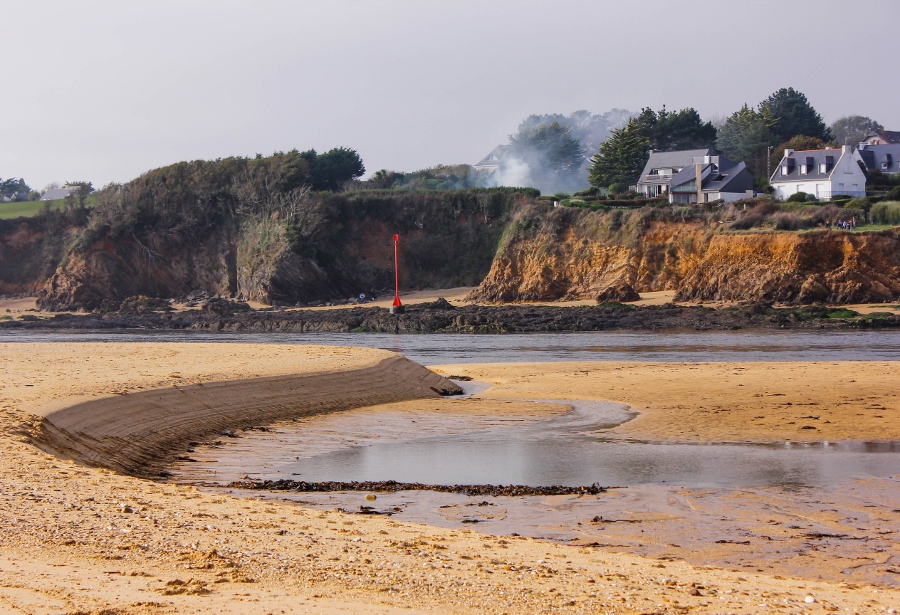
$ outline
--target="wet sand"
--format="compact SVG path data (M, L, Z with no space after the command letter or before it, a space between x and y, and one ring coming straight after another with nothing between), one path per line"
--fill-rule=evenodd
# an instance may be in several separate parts
M556 613L749 612L846 610L866 614L900 606L899 590L778 577L754 571L735 572L677 561L661 561L589 547L570 547L517 537L491 537L472 532L306 508L289 503L203 493L191 487L156 483L58 459L32 446L28 429L40 418L89 397L104 400L184 382L196 386L205 383L342 370L351 373L381 364L389 353L369 350L239 345L155 344L0 344L0 610L13 613L307 613ZM400 377L392 383L399 389L410 385Z
M747 442L869 440L900 441L900 363L885 361L842 362L648 363L610 362L469 364L431 366L438 373L466 375L495 385L483 397L558 398L617 401L628 405L640 415L605 435L612 438L656 441Z

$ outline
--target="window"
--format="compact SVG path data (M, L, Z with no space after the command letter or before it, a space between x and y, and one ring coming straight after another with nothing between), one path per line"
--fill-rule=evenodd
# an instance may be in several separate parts
M825 163L821 163L820 165L819 163L819 173L823 174L827 173L827 166Z
M808 165L803 164L799 166L799 172L801 175L806 174L807 174L808 166Z
M782 174L783 175L785 176L789 174L789 167L785 166L781 166Z
M881 170L888 170L890 165L888 161L883 161L881 164Z

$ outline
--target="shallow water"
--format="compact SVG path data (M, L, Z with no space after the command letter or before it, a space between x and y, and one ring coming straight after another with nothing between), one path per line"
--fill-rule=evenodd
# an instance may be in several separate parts
M862 477L884 477L900 474L900 442L845 442L748 444L734 443L684 443L605 440L604 431L628 420L632 415L625 406L613 403L557 400L529 400L557 403L570 409L550 419L525 415L486 422L462 414L449 416L444 412L390 413L377 408L321 416L277 426L274 432L250 432L237 443L203 453L213 464L181 464L179 470L199 479L214 469L217 482L236 480L246 474L259 479L290 478L307 481L394 481L445 484L600 485L676 484L695 488L749 486L827 486ZM459 383L471 391L485 388L477 383Z
M458 363L528 361L680 361L695 362L724 361L779 361L900 360L900 331L812 331L747 330L732 332L601 332L482 335L446 334L307 333L228 333L161 331L84 332L0 331L0 341L13 342L137 341L314 344L374 347L400 352L410 359L426 365Z

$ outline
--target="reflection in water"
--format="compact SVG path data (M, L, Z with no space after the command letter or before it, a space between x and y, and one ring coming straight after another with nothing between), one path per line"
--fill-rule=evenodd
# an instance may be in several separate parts
M228 445L203 455L215 463L192 463L176 469L185 478L205 478L204 472L215 470L218 483L236 480L248 473L260 479L291 478L308 481L395 481L448 484L600 485L669 484L694 488L748 486L828 486L862 477L885 477L900 473L900 442L844 442L744 444L732 443L679 443L611 440L604 437L604 431L633 417L624 405L604 402L546 400L530 400L563 404L571 410L550 418L524 417L487 421L426 411L414 416L393 414L376 409L359 409L351 416L344 413L326 415L279 427L276 434L246 434L240 446ZM470 393L483 388L477 383L462 383ZM348 436L348 420L359 436ZM332 445L321 445L331 438Z

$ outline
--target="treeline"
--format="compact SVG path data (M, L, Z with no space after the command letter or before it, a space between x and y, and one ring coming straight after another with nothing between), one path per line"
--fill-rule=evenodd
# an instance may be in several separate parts
M848 116L840 118L829 127L804 94L791 88L782 88L754 106L746 104L715 126L712 122L703 122L695 109L687 108L677 112L668 112L664 107L659 113L646 108L625 126L615 131L592 158L589 178L591 185L617 192L637 182L651 150L668 151L705 148L713 148L735 161L744 161L761 189L767 186L769 173L780 161L786 148L798 150L820 149L847 144L855 145L871 130L884 128L881 124L865 116Z

